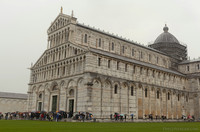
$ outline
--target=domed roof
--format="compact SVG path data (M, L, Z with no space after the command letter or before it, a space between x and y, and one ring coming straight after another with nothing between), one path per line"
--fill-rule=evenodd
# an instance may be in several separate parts
M165 42L170 43L178 43L179 45L179 42L176 38L176 37L172 35L172 34L168 32L169 29L166 24L165 27L163 29L164 32L158 36L154 42L155 43L167 43Z

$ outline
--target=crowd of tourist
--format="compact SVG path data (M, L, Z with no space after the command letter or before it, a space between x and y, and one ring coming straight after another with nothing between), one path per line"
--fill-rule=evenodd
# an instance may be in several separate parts
M73 113L62 111L51 112L39 111L34 112L34 111L32 112L8 112L4 114L0 112L0 119L11 120L16 120L20 119L27 120L43 120L54 121L58 121L64 119L84 120L82 121L86 120L92 120L93 115L91 113L85 112L87 113L83 112L79 112L73 115Z
M2 114L4 113L0 112L0 121L1 119L10 120L16 120L20 119L27 120L40 120L57 121L55 122L65 119L70 119L82 121L88 120L92 120L94 115L88 112L77 112L73 113L62 111L51 112L39 111L33 111L31 112L9 112ZM112 114L111 113L110 118L111 120L120 121L126 121L128 117L128 119L133 121L134 117L135 117L134 114L129 115L125 114L114 113L114 115ZM163 115L160 117L156 115L154 116L151 114L147 115L144 115L144 119L155 120L163 120L161 121L167 120L167 117ZM195 121L195 117L190 115L186 116L184 115L183 114L181 119L185 121Z

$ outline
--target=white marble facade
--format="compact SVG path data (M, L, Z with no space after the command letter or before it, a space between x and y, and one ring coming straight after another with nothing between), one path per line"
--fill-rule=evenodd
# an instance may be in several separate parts
M71 111L76 112L81 111L93 113L95 117L108 118L110 114L114 114L116 112L130 115L131 113L135 114L137 118L144 118L144 115L152 114L160 116L165 115L169 118L176 119L189 114L199 116L199 82L200 75L192 76L189 77L184 69L185 63L180 64L179 71L175 70L171 70L171 58L163 53L148 47L136 43L115 35L78 23L76 18L72 16L66 15L61 12L49 27L48 31L48 47L37 61L31 68L31 72L28 93L28 111L37 110L52 111L63 110L69 112ZM196 63L200 64L198 60ZM195 70L194 73L199 72Z

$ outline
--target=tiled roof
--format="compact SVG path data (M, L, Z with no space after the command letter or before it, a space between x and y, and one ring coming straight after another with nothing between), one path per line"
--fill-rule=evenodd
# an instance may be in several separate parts
M0 98L7 98L20 99L27 99L28 97L28 95L27 94L15 93L4 92L0 92Z
M155 69L166 72L171 73L182 76L186 76L185 75L180 73L176 71L161 67L151 64L136 60L132 59L122 56L108 52L96 49L91 48L90 51L100 54L114 58L115 58L129 62L140 65Z

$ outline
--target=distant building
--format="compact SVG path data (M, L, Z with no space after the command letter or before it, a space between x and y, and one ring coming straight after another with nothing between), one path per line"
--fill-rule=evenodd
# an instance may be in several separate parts
M95 117L108 117L115 112L129 115L132 113L138 118L144 118L145 115L151 114L159 116L165 115L169 119L177 119L182 117L182 115L194 115L199 118L200 108L200 92L200 60L187 61L187 47L179 42L173 35L168 32L169 28L165 25L164 31L155 41L154 43L148 46L144 46L137 43L95 28L78 23L72 12L71 16L63 14L61 9L61 12L51 24L47 31L48 35L48 47L37 61L31 68L31 72L28 93L28 111L36 110L53 111L62 110L70 112L76 112L80 111L93 113ZM122 28L126 28L124 25Z
M26 112L27 110L27 99L28 95L27 94L13 93L4 92L0 92L0 112L4 113L3 114L7 112L17 112L15 111Z

